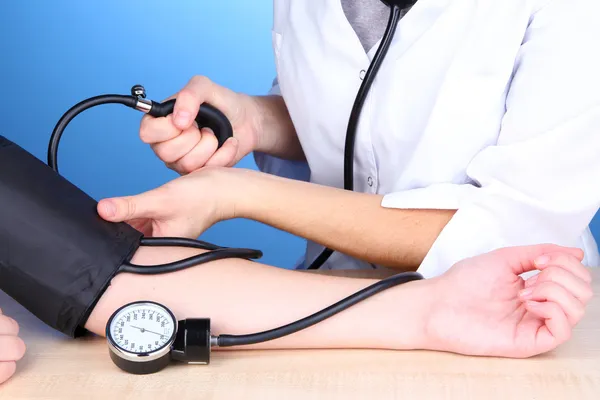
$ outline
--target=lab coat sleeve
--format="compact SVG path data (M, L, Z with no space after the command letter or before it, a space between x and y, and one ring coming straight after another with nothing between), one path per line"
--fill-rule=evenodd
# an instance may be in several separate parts
M257 166L260 171L281 177L308 182L310 179L310 169L306 161L298 161L286 160L261 152L254 152L254 159ZM275 79L269 94L282 96L277 79Z
M395 208L426 208L459 209L443 230L420 266L420 272L427 277L439 276L458 261L502 247L542 243L553 243L568 246L576 246L600 206L600 55L597 42L600 37L600 25L597 21L600 2L591 0L557 1L550 2L533 16L518 55L506 103L506 110L497 144L484 149L468 164L467 173L474 185L442 184L399 193L392 193L384 197L383 206Z

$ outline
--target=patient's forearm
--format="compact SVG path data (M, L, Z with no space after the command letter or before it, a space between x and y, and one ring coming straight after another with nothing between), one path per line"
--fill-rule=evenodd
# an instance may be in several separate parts
M169 307L178 319L211 317L213 334L247 334L275 328L306 316L326 307L376 281L327 276L284 270L239 259L230 259L212 262L172 274L147 276L126 274L116 276L87 321L86 329L103 336L107 320L118 307L129 302L140 300L156 301ZM379 348L406 349L425 348L423 333L423 317L427 311L426 280L402 285L377 295L317 325L284 338L244 348ZM141 248L131 262L143 265L153 265L181 259L201 252L193 249L171 248Z

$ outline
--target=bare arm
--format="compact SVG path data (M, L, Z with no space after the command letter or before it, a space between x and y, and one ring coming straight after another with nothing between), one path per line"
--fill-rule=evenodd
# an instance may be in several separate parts
M260 119L257 125L258 134L257 139L256 151L263 152L283 159L296 160L304 160L305 156L301 146L294 126L284 101L282 97L277 95L271 95L267 96L255 96L253 98L259 110L258 114Z
M87 321L86 329L103 336L108 317L120 306L126 303L143 299L157 301L169 307L179 319L205 317L211 318L214 334L246 334L274 328L305 317L376 281L327 276L284 270L239 259L231 259L213 262L172 274L148 276L125 274L116 276ZM422 281L405 284L372 298L313 327L284 338L245 348L374 348L407 349L422 347L423 320L425 316L425 288L429 283ZM173 261L199 253L199 250L176 248L141 248L131 262L149 265Z
M101 216L110 221L128 221L139 220L152 221L153 235L197 237L216 222L224 219L243 218L255 220L321 244L335 250L368 262L405 270L415 270L423 260L440 233L453 216L456 210L435 210L389 209L381 206L382 196L348 191L275 176L255 171L236 168L206 168L174 180L154 190L135 196L102 200L97 208Z
M418 349L446 351L464 354L522 358L552 350L569 339L573 328L585 314L585 307L593 295L590 275L581 263L581 250L548 245L538 245L503 249L478 256L456 264L442 277L407 283L384 291L316 325L283 338L243 348L281 349L286 348L325 348ZM249 334L274 328L307 316L374 282L369 279L352 279L284 270L243 260L230 259L212 262L172 274L149 276L122 274L114 278L84 326L96 334L103 335L108 318L120 306L133 301L154 300L172 309L178 319L211 317L213 334ZM135 255L133 263L151 265L172 261L196 254L197 250L174 248L142 248ZM523 282L519 275L537 268L542 270L538 278Z
M382 196L347 191L304 182L296 181L254 172L234 170L223 172L229 175L235 175L236 183L232 186L238 188L230 201L235 202L236 217L252 219L316 242L335 250L365 261L394 268L416 270L442 230L454 214L456 210L412 210L388 209L381 206Z

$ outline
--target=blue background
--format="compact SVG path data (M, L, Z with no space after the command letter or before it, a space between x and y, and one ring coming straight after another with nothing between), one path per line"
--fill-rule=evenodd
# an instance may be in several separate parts
M128 94L134 84L144 84L149 99L160 101L178 91L193 75L205 75L221 85L251 94L266 94L276 74L271 43L272 1L224 0L154 1L150 0L54 1L7 1L0 3L0 133L45 161L48 140L54 127L64 112L83 99L106 93ZM139 138L139 122L143 114L120 105L105 105L88 111L75 118L64 133L59 152L60 173L96 199L119 195L136 194L156 187L176 177ZM290 269L303 254L305 242L301 239L254 221L234 220L218 224L205 233L201 238L221 245L256 248L264 251L263 262ZM256 169L252 158L248 156L239 166Z
M275 73L271 43L272 1L222 0L152 1L148 0L56 1L30 1L4 0L0 7L0 133L45 161L47 142L56 123L65 111L83 99L105 93L128 94L132 85L139 83L146 87L148 98L160 101L176 92L194 75L206 75L216 82L234 90L254 94L263 94L269 89ZM61 143L59 160L62 174L96 199L119 195L135 194L157 187L177 176L167 169L137 137L141 113L119 105L105 105L82 114L70 124ZM207 231L202 238L222 245L258 248L265 252L264 262L287 268L292 266L304 251L304 240L252 221L236 220L221 223ZM252 158L246 158L239 166L247 168L256 168ZM600 237L600 218L596 218L593 228Z

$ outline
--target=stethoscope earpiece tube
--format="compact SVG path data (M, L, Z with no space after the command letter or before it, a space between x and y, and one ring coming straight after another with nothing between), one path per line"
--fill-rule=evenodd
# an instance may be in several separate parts
M352 108L347 127L344 152L344 189L350 191L354 191L354 153L356 136L362 110L372 85L383 62L386 56L398 25L403 7L399 5L411 3L413 1L401 0L396 0L385 2L390 8L390 13L387 26L380 44L372 61L360 86ZM316 270L321 268L334 252L332 249L325 248L312 262L307 268L309 270Z
M59 121L55 127L50 140L47 157L48 165L56 172L58 172L58 167L57 156L59 144L64 131L69 123L78 115L86 110L102 104L121 104L148 114L154 117L165 117L173 113L176 100L174 99L162 103L149 100L146 100L146 93L144 87L140 85L134 85L131 90L131 95L103 95L90 98L77 104L67 111ZM233 128L227 117L219 110L213 106L205 103L201 105L198 113L195 119L199 128L210 128L214 133L218 141L218 148L222 147L226 140L233 136Z

